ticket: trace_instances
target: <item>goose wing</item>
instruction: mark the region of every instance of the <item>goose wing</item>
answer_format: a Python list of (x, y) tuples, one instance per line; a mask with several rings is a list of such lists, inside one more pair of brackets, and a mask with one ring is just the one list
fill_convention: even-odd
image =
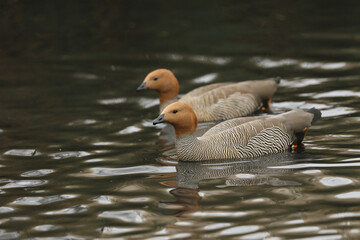
[(205, 93), (205, 94), (210, 91), (217, 88), (233, 84), (235, 83), (215, 83), (213, 84), (212, 84), (200, 87), (193, 90), (182, 96), (183, 97), (181, 98), (186, 100), (188, 98), (197, 97)]
[(251, 158), (273, 153), (278, 153), (284, 151), (291, 145), (295, 138), (293, 134), (291, 134), (282, 122), (275, 118), (270, 117), (246, 122), (240, 125), (220, 132), (212, 135), (199, 137), (199, 139), (204, 140), (209, 143), (210, 142), (221, 144), (223, 148), (219, 150), (228, 153), (223, 157), (230, 158)]
[(236, 118), (225, 121), (218, 124), (212, 127), (203, 135), (204, 137), (209, 136), (216, 134), (218, 134), (223, 131), (236, 127), (245, 123), (250, 122), (256, 120), (268, 118), (270, 116), (251, 116), (253, 117), (248, 117)]
[[(251, 142), (257, 142), (260, 144), (265, 144), (265, 142), (271, 143), (280, 140), (279, 138), (285, 138), (287, 144), (286, 146), (290, 145), (294, 134), (289, 131), (283, 123), (279, 118), (264, 116), (259, 117), (250, 117), (248, 121), (240, 119), (226, 121), (217, 125), (204, 134), (200, 139), (215, 141), (224, 141), (228, 145), (239, 146), (237, 145), (247, 146)], [(240, 125), (234, 126), (236, 122), (240, 122)]]
[(192, 107), (198, 118), (199, 122), (210, 121), (214, 121), (230, 119), (236, 117), (245, 116), (250, 114), (257, 110), (261, 102), (259, 97), (250, 88), (245, 85), (241, 84), (228, 84), (228, 85), (220, 87), (215, 88), (211, 90), (198, 95), (190, 96), (184, 96), (178, 101), (187, 103)]

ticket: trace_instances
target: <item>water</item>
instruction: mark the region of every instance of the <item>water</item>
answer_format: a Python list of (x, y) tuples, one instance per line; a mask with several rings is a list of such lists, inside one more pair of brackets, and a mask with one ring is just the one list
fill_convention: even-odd
[[(145, 239), (360, 239), (359, 137), (360, 55), (359, 49), (360, 37), (359, 1), (315, 1), (261, 1), (251, 2), (225, 1), (169, 2), (155, 1), (88, 1), (84, 2), (64, 1), (38, 1), (34, 3), (10, 0), (1, 2), (0, 97), (0, 239), (86, 239), (90, 238)], [(305, 152), (297, 154), (286, 153), (249, 161), (197, 163), (176, 163), (174, 158), (163, 156), (173, 153), (173, 146), (161, 147), (159, 137), (160, 129), (152, 126), (152, 121), (158, 114), (157, 97), (153, 92), (138, 93), (134, 91), (148, 72), (159, 67), (171, 68), (180, 80), (182, 94), (205, 83), (259, 79), (281, 76), (283, 80), (272, 105), (273, 112), (278, 113), (295, 108), (317, 107), (323, 111), (323, 118), (312, 127), (305, 138)]]

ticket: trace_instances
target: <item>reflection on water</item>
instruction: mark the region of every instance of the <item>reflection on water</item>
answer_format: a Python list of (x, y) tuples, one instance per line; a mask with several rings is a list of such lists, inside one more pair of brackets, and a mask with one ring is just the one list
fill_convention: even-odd
[[(216, 186), (216, 188), (235, 187), (258, 185), (285, 186), (298, 185), (301, 184), (293, 181), (283, 180), (271, 176), (279, 174), (284, 175), (294, 171), (291, 169), (285, 168), (281, 169), (271, 168), (273, 166), (285, 165), (295, 161), (296, 154), (288, 153), (282, 153), (263, 157), (256, 159), (232, 161), (221, 161), (189, 162), (179, 162), (176, 167), (176, 178), (177, 188), (169, 192), (176, 198), (176, 202), (167, 203), (163, 203), (158, 207), (166, 209), (177, 210), (175, 216), (180, 217), (200, 210), (200, 202), (204, 195), (199, 191), (201, 181), (215, 179), (220, 179), (225, 182)], [(232, 216), (238, 216), (238, 213), (233, 213), (225, 214), (219, 211), (216, 216), (235, 214)], [(195, 216), (201, 216), (196, 213)]]
[[(231, 162), (223, 160), (224, 161), (194, 162), (179, 162), (176, 167), (177, 173), (177, 186), (180, 187), (197, 189), (201, 180), (222, 178), (220, 179), (226, 179), (225, 184), (232, 184), (229, 186), (240, 186), (255, 185), (268, 184), (272, 185), (276, 180), (268, 174), (285, 173), (289, 173), (293, 171), (288, 168), (282, 168), (281, 166), (296, 162), (296, 155), (288, 152), (279, 154), (266, 156), (257, 159), (241, 160)], [(272, 166), (280, 166), (279, 168), (275, 168)]]
[[(227, 1), (164, 2), (160, 1), (48, 1), (35, 2), (3, 0), (1, 4), (0, 95), (0, 239), (219, 239), (360, 239), (359, 177), (360, 153), (359, 82), (359, 2), (318, 1), (314, 2)], [(270, 78), (280, 75), (283, 79), (270, 107), (275, 114), (295, 108), (307, 109), (314, 107), (321, 109), (323, 117), (308, 133), (305, 139), (305, 151), (300, 153), (286, 153), (255, 159), (228, 162), (224, 161), (178, 163), (174, 154), (174, 133), (171, 127), (153, 126), (152, 121), (158, 114), (158, 100), (150, 91), (140, 96), (134, 91), (145, 74), (159, 67), (171, 68), (181, 81), (181, 94), (204, 84)], [(199, 136), (210, 126), (200, 125)]]

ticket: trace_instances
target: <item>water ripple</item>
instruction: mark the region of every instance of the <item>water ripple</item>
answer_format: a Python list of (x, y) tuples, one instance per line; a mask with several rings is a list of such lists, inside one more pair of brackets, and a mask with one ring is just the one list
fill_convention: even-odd
[(341, 69), (346, 67), (348, 63), (344, 62), (327, 63), (319, 62), (302, 62), (300, 65), (301, 68), (308, 69), (313, 69), (317, 68), (326, 70)]
[(349, 90), (336, 90), (328, 92), (314, 94), (313, 93), (312, 98), (317, 99), (324, 98), (349, 97), (360, 97), (360, 92), (353, 91)]
[(191, 239), (192, 234), (190, 233), (186, 233), (185, 232), (181, 233), (173, 234), (169, 236), (171, 240), (172, 239)]
[(248, 212), (235, 211), (231, 212), (219, 211), (209, 211), (205, 212), (201, 211), (198, 211), (191, 214), (191, 215), (195, 217), (209, 217), (213, 218), (218, 217), (243, 217), (248, 215), (258, 213), (254, 211), (255, 212), (246, 211)]
[(294, 65), (298, 63), (298, 61), (294, 59), (288, 59), (274, 60), (267, 58), (257, 57), (255, 57), (250, 60), (253, 62), (258, 66), (264, 68), (274, 68), (284, 66)]
[(128, 126), (130, 127), (126, 127), (125, 129), (119, 131), (118, 134), (123, 135), (130, 134), (138, 132), (140, 132), (142, 129), (138, 127), (134, 126)]
[(128, 100), (125, 98), (114, 98), (112, 99), (106, 99), (97, 101), (101, 104), (106, 105), (111, 105), (120, 104), (125, 102)]
[(211, 73), (209, 74), (208, 74), (198, 77), (194, 79), (193, 80), (194, 83), (208, 83), (214, 81), (218, 76), (218, 74), (216, 73)]
[(46, 180), (11, 180), (10, 183), (9, 183), (5, 185), (0, 187), (0, 189), (18, 188), (34, 187), (44, 185), (48, 183), (48, 181)]
[(349, 68), (356, 68), (360, 65), (356, 63), (338, 62), (304, 62), (300, 60), (294, 59), (273, 59), (261, 57), (254, 57), (250, 60), (253, 62), (259, 67), (264, 68), (275, 68), (287, 66), (295, 66), (301, 69), (312, 69), (331, 70), (335, 70)]
[(83, 151), (68, 151), (66, 152), (60, 152), (52, 154), (49, 154), (49, 156), (53, 157), (55, 159), (63, 159), (75, 157), (81, 157), (90, 155), (90, 153)]
[(154, 106), (156, 106), (160, 104), (160, 102), (158, 98), (155, 99), (142, 97), (138, 99), (138, 104), (145, 109), (150, 108)]
[(225, 65), (231, 62), (232, 60), (231, 58), (227, 57), (217, 57), (213, 56), (197, 55), (184, 55), (176, 53), (170, 53), (168, 54), (157, 54), (157, 56), (161, 58), (170, 60), (175, 61), (189, 61), (202, 63), (218, 65)]
[(232, 226), (231, 225), (230, 223), (217, 223), (213, 224), (210, 224), (204, 227), (203, 229), (209, 231), (216, 230), (228, 227)]
[(117, 234), (122, 234), (127, 233), (141, 231), (145, 229), (139, 228), (129, 228), (113, 227), (102, 227), (104, 228), (100, 229), (101, 233), (106, 234), (112, 235)]
[(321, 229), (319, 227), (315, 226), (301, 226), (303, 227), (290, 228), (282, 231), (282, 233), (293, 233), (310, 232), (317, 232)]
[(43, 237), (29, 238), (26, 240), (87, 240), (90, 238), (86, 237), (78, 237), (71, 235), (68, 235), (64, 236), (48, 237)]
[(353, 162), (349, 163), (313, 163), (301, 164), (297, 164), (282, 166), (271, 166), (268, 168), (272, 168), (277, 169), (275, 168), (282, 169), (294, 169), (313, 168), (319, 168), (334, 167), (338, 168), (339, 167), (349, 167), (360, 166), (360, 162)]
[[(248, 239), (246, 240), (252, 239), (256, 240), (261, 239), (273, 239), (271, 238), (270, 237), (270, 233), (266, 232), (259, 232), (257, 233), (247, 234), (242, 237), (242, 239)], [(276, 239), (275, 237), (274, 239)]]
[(22, 173), (20, 176), (25, 177), (40, 177), (50, 174), (54, 172), (54, 170), (50, 169), (41, 169), (37, 170), (34, 170)]
[(135, 103), (145, 109), (153, 107), (159, 105), (159, 103), (160, 103), (158, 98), (151, 98), (141, 97), (139, 98), (128, 98), (130, 99), (124, 98), (118, 98), (108, 99), (98, 100), (99, 104), (106, 105), (114, 105), (126, 103), (130, 104), (134, 104)]
[(0, 207), (0, 214), (3, 213), (7, 213), (12, 212), (15, 210), (13, 208), (7, 207)]
[(99, 217), (108, 218), (112, 218), (120, 220), (125, 222), (134, 223), (141, 223), (145, 222), (145, 219), (144, 218), (146, 214), (147, 213), (141, 210), (125, 210), (123, 211), (105, 211), (98, 215)]
[(358, 112), (356, 110), (348, 107), (337, 107), (335, 108), (324, 110), (321, 111), (322, 115), (322, 117), (331, 117), (345, 115), (347, 115)]
[(0, 239), (15, 239), (20, 237), (22, 235), (18, 232), (8, 232), (4, 230), (0, 229)]
[(281, 86), (291, 88), (300, 88), (309, 86), (318, 85), (323, 83), (329, 80), (325, 78), (314, 79), (316, 78), (312, 78), (310, 79), (293, 79), (289, 81), (287, 80), (281, 80)]
[(39, 225), (34, 227), (35, 230), (44, 232), (46, 231), (50, 231), (59, 229), (62, 227), (58, 226), (49, 224), (44, 224), (46, 225)]
[(74, 198), (77, 196), (75, 195), (53, 195), (55, 196), (36, 197), (21, 197), (12, 202), (12, 204), (19, 205), (43, 205), (65, 200)]
[(88, 210), (86, 206), (84, 205), (79, 205), (64, 209), (63, 209), (56, 211), (50, 211), (43, 214), (50, 215), (59, 215), (76, 214), (86, 212)]
[(95, 124), (97, 121), (93, 119), (83, 119), (79, 120), (76, 120), (67, 124), (70, 126), (75, 126), (90, 125)]
[(284, 102), (275, 102), (271, 104), (273, 108), (288, 109), (293, 109), (297, 108), (304, 109), (309, 109), (313, 107), (314, 107), (321, 110), (324, 109), (326, 109), (333, 108), (334, 104), (329, 103), (325, 104), (319, 103), (307, 103), (304, 101), (286, 101)]
[(9, 150), (4, 153), (4, 155), (17, 156), (21, 156), (28, 157), (40, 155), (40, 153), (35, 149), (11, 149), (13, 150)]
[(335, 187), (347, 185), (352, 183), (354, 182), (350, 179), (341, 177), (323, 177), (320, 181), (323, 185), (331, 187)]
[(217, 65), (225, 65), (231, 62), (231, 58), (227, 57), (216, 57), (210, 56), (198, 55), (196, 56), (191, 56), (190, 58), (192, 61), (204, 63), (209, 63)]
[(141, 166), (130, 167), (122, 168), (91, 168), (92, 173), (96, 176), (109, 176), (126, 175), (133, 174), (152, 173), (169, 173), (176, 172), (176, 168), (171, 166), (163, 166), (161, 167), (157, 166), (157, 167), (149, 165), (143, 165)]
[(353, 192), (349, 192), (336, 195), (335, 197), (339, 199), (360, 199), (360, 191), (351, 191)]
[(94, 74), (90, 73), (76, 73), (72, 75), (74, 76), (72, 77), (80, 79), (93, 80), (99, 79), (100, 77)]
[(103, 205), (111, 204), (113, 203), (112, 198), (113, 197), (107, 196), (97, 196), (99, 197), (95, 197), (90, 200), (92, 200), (98, 202), (100, 204), (105, 204)]
[(360, 213), (350, 212), (341, 212), (343, 213), (338, 213), (329, 215), (329, 218), (334, 219), (340, 219), (349, 218), (356, 217), (360, 217)]
[(254, 232), (259, 230), (260, 228), (259, 226), (255, 225), (246, 225), (244, 226), (238, 226), (230, 228), (227, 229), (220, 232), (220, 235), (231, 235), (244, 234)]

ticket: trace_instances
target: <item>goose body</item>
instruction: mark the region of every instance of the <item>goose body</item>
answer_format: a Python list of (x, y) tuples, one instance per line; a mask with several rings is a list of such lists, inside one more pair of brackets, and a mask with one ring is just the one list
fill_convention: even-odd
[(142, 84), (138, 87), (138, 91), (149, 89), (157, 91), (160, 99), (160, 113), (170, 104), (177, 101), (189, 104), (192, 108), (200, 122), (219, 121), (248, 115), (256, 111), (262, 104), (267, 105), (269, 101), (275, 93), (280, 79), (274, 80), (267, 80), (247, 81), (235, 83), (217, 83), (204, 86), (193, 90), (178, 99), (179, 84), (175, 76), (170, 70), (164, 69), (158, 69), (148, 74)]
[(165, 108), (160, 116), (154, 120), (154, 124), (165, 122), (172, 124), (175, 128), (176, 140), (176, 151), (179, 160), (190, 161), (201, 161), (217, 159), (237, 159), (250, 158), (282, 152), (294, 144), (300, 144), (307, 130), (321, 115), (320, 111), (316, 109), (312, 109), (307, 112), (299, 109), (294, 110), (281, 114), (273, 116), (261, 116), (238, 118), (225, 121), (213, 127), (200, 137), (196, 137), (195, 133), (197, 124), (197, 118), (191, 107), (187, 103), (178, 102), (172, 104)]

